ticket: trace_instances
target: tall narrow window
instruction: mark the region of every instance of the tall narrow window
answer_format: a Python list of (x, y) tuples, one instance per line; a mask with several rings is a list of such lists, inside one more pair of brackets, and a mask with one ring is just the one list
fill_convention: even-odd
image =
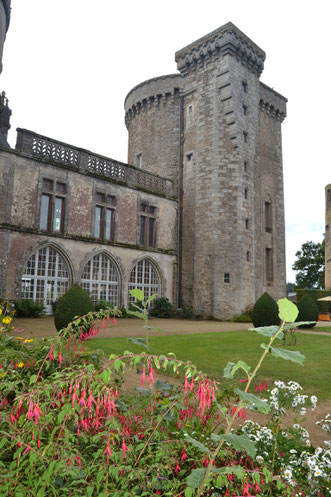
[[(129, 284), (129, 290), (128, 303), (134, 302), (136, 299), (130, 294), (130, 290), (137, 288), (143, 291), (146, 300), (154, 294), (161, 295), (161, 282), (159, 277), (158, 272), (154, 264), (147, 259), (143, 259), (136, 264), (132, 270), (130, 275)], [(150, 303), (147, 305), (150, 306)]]
[(224, 273), (224, 283), (229, 284), (230, 282), (230, 273)]
[(138, 168), (142, 168), (142, 154), (140, 153), (136, 155), (136, 165)]
[(114, 208), (116, 204), (115, 196), (107, 195), (103, 193), (97, 192), (96, 197), (97, 204), (95, 208), (94, 234), (95, 238), (104, 239), (110, 241), (114, 240), (114, 219), (115, 215)]
[(243, 105), (242, 106), (242, 114), (243, 116), (247, 116), (247, 106)]
[(273, 273), (272, 254), (272, 249), (268, 248), (267, 247), (265, 251), (265, 255), (266, 261), (265, 259), (266, 265), (266, 280), (269, 282), (273, 281)]
[(43, 178), (42, 187), (41, 206), (40, 213), (40, 222), (39, 226), (41, 230), (58, 232), (62, 233), (64, 229), (65, 200), (66, 196), (66, 186), (64, 183)]
[(42, 194), (41, 206), (40, 221), (40, 229), (43, 230), (47, 230), (47, 232), (50, 228), (51, 210), (51, 196), (46, 194)]
[(21, 283), (21, 299), (30, 299), (41, 302), (46, 306), (46, 313), (49, 314), (53, 313), (52, 303), (62, 297), (69, 287), (69, 268), (64, 258), (58, 251), (51, 247), (47, 246), (38, 250), (31, 255), (24, 268)]
[(248, 91), (248, 87), (247, 83), (243, 81), (242, 84), (242, 91), (243, 93), (247, 93)]
[(242, 139), (244, 143), (247, 143), (248, 141), (248, 136), (247, 132), (243, 132), (242, 135)]
[(155, 247), (156, 241), (156, 207), (145, 204), (141, 204), (140, 227), (140, 245), (148, 247)]
[(271, 202), (265, 202), (265, 231), (271, 233), (272, 231), (272, 217)]

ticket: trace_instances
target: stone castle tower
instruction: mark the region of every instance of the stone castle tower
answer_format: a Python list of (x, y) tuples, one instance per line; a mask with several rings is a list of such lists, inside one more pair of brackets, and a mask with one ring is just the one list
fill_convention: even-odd
[(259, 81), (264, 65), (265, 53), (231, 22), (177, 52), (175, 57), (179, 73), (158, 77), (140, 84), (131, 90), (125, 100), (126, 123), (129, 133), (128, 162), (145, 170), (173, 180), (177, 186), (178, 198), (178, 302), (180, 306), (192, 305), (196, 312), (224, 319), (242, 311), (266, 291), (276, 299), (286, 295), (284, 207), (281, 132), (281, 123), (286, 115), (286, 99)]

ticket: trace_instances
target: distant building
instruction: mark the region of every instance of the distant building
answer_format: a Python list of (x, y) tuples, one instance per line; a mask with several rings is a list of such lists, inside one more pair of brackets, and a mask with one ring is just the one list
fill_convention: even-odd
[(19, 128), (16, 150), (0, 148), (0, 258), (1, 264), (0, 293), (7, 291), (10, 298), (31, 298), (44, 302), (50, 313), (52, 304), (76, 281), (90, 293), (93, 300), (107, 300), (118, 306), (129, 304), (129, 288), (139, 287), (148, 295), (154, 293), (167, 297), (176, 305), (193, 307), (194, 313), (228, 319), (254, 302), (265, 290), (276, 298), (286, 296), (283, 180), (281, 138), (281, 124), (286, 114), (286, 99), (259, 81), (265, 58), (264, 52), (233, 24), (229, 23), (176, 53), (178, 73), (155, 78), (140, 84), (130, 91), (125, 100), (125, 119), (129, 134), (128, 165)]

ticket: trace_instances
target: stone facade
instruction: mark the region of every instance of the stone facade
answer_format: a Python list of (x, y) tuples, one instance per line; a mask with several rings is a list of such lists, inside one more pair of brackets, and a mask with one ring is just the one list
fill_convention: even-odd
[[(0, 291), (2, 296), (6, 292), (11, 300), (22, 296), (22, 279), (27, 281), (28, 261), (39, 251), (47, 247), (52, 249), (51, 254), (58, 253), (67, 267), (69, 285), (81, 281), (87, 262), (100, 253), (115, 266), (117, 274), (117, 305), (128, 305), (129, 284), (132, 270), (139, 261), (151, 263), (156, 274), (159, 294), (173, 300), (176, 245), (176, 227), (177, 203), (172, 194), (172, 182), (124, 164), (25, 130), (18, 130), (17, 150), (2, 150), (0, 156), (1, 191), (0, 202), (0, 254), (1, 266)], [(42, 229), (41, 224), (44, 180), (52, 182), (53, 193), (48, 194), (52, 204), (59, 195), (64, 199), (63, 218), (63, 228), (57, 232), (51, 223), (49, 229)], [(97, 196), (104, 195), (115, 199), (111, 207), (113, 214), (113, 235), (110, 241), (95, 236), (96, 207), (100, 201)], [(151, 247), (141, 245), (141, 217), (140, 206), (146, 204), (155, 208), (155, 245)], [(48, 277), (35, 278), (34, 285), (44, 279), (48, 285), (54, 284), (51, 273)], [(51, 294), (46, 299), (53, 301), (60, 296)], [(61, 193), (56, 193), (55, 185), (61, 185)]]
[(286, 114), (286, 99), (259, 81), (265, 58), (264, 52), (233, 24), (229, 23), (176, 53), (178, 73), (154, 78), (138, 85), (130, 91), (125, 100), (125, 120), (129, 133), (128, 165), (19, 128), (16, 150), (0, 149), (0, 293), (7, 291), (9, 298), (32, 296), (50, 306), (73, 282), (78, 282), (97, 298), (105, 298), (117, 305), (128, 305), (129, 288), (139, 286), (149, 295), (155, 292), (170, 299), (176, 305), (193, 307), (195, 313), (225, 319), (243, 311), (266, 290), (276, 299), (286, 295), (284, 213), (281, 137), (281, 123)]
[(325, 289), (331, 289), (331, 237), (330, 233), (331, 217), (331, 183), (325, 187), (326, 212), (325, 221), (325, 227), (326, 225), (325, 232)]
[(286, 295), (285, 280), (285, 249), (283, 185), (281, 139), (281, 123), (286, 114), (286, 99), (260, 82), (259, 78), (264, 67), (265, 53), (231, 23), (229, 23), (176, 53), (177, 68), (181, 74), (160, 77), (138, 85), (128, 94), (125, 105), (127, 126), (129, 133), (129, 163), (139, 156), (144, 168), (177, 181), (179, 206), (179, 251), (180, 305), (193, 305), (195, 312), (220, 318), (229, 318), (254, 302), (266, 290), (276, 299)]

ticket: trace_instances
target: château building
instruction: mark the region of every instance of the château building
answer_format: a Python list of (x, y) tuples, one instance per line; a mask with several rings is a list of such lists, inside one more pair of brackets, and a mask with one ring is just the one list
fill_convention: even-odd
[[(129, 92), (125, 100), (125, 121), (129, 135), (128, 164), (123, 163), (24, 129), (18, 129), (16, 148), (0, 147), (0, 294), (7, 292), (9, 298), (30, 298), (44, 302), (49, 313), (53, 304), (75, 281), (87, 290), (93, 300), (107, 300), (118, 306), (129, 304), (129, 288), (140, 287), (148, 297), (153, 293), (169, 298), (177, 306), (192, 306), (195, 313), (224, 319), (242, 311), (267, 290), (275, 298), (285, 296), (285, 249), (281, 125), (286, 113), (286, 99), (260, 81), (266, 54), (231, 22), (175, 53), (178, 73), (157, 77), (139, 84)], [(2, 0), (0, 35), (4, 33), (9, 20), (9, 2)]]

